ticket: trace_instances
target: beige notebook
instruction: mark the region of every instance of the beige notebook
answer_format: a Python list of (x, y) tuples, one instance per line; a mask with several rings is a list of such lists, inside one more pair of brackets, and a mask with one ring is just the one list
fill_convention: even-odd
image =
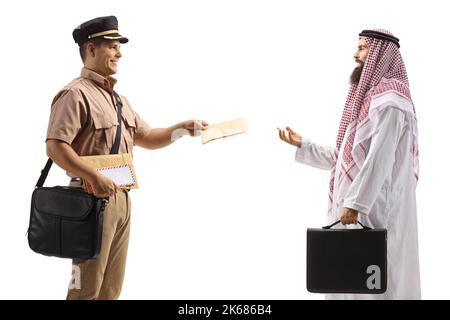
[(229, 121), (213, 124), (208, 126), (207, 130), (202, 131), (202, 143), (204, 144), (212, 140), (226, 137), (234, 135), (248, 132), (247, 124), (245, 119), (238, 119)]
[[(124, 189), (134, 189), (138, 188), (138, 185), (134, 168), (132, 161), (132, 155), (128, 153), (123, 154), (104, 155), (96, 156), (85, 156), (79, 157), (84, 161), (97, 170), (98, 172), (112, 180), (115, 184)], [(92, 192), (91, 187), (87, 181), (84, 181), (84, 185), (87, 192)]]

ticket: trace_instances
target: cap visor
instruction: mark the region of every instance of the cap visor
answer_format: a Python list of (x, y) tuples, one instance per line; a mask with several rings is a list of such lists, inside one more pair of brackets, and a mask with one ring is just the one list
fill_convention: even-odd
[(121, 43), (127, 43), (129, 41), (128, 38), (124, 37), (119, 34), (112, 34), (110, 35), (106, 35), (102, 37), (106, 40), (117, 40)]

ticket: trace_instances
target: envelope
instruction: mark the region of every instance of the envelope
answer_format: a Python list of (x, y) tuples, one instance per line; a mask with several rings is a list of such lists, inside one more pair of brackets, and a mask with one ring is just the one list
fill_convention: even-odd
[[(122, 154), (103, 155), (93, 156), (85, 156), (79, 157), (100, 173), (113, 181), (122, 189), (138, 189), (138, 184), (134, 167), (132, 161), (132, 155), (128, 153)], [(87, 192), (92, 192), (91, 186), (86, 180), (83, 184)]]
[(202, 143), (205, 144), (210, 141), (221, 138), (223, 138), (234, 135), (248, 132), (247, 124), (245, 119), (238, 119), (214, 124), (209, 125), (207, 129), (202, 132)]

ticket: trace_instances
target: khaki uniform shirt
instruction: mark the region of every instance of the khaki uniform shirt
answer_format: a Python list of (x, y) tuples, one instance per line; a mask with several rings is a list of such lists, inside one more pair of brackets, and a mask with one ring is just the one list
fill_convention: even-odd
[[(51, 112), (46, 139), (55, 139), (63, 141), (69, 144), (79, 156), (109, 154), (114, 142), (118, 122), (115, 101), (113, 97), (112, 90), (116, 80), (110, 76), (106, 78), (84, 67), (80, 76), (64, 87), (55, 97), (52, 104)], [(122, 113), (122, 134), (119, 153), (131, 153), (135, 141), (149, 133), (151, 128), (131, 107), (128, 101), (124, 96), (120, 95), (123, 104)]]

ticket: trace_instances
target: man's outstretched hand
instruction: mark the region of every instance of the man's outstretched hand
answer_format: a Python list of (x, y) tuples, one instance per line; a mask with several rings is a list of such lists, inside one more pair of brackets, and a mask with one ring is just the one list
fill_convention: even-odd
[(199, 136), (201, 133), (201, 131), (206, 130), (209, 124), (206, 121), (202, 120), (188, 120), (183, 122), (183, 129), (185, 129), (189, 132), (190, 136)]
[(287, 143), (297, 147), (300, 148), (302, 144), (302, 138), (299, 134), (294, 131), (289, 127), (286, 127), (286, 129), (282, 129), (278, 128), (279, 138), (283, 141)]

